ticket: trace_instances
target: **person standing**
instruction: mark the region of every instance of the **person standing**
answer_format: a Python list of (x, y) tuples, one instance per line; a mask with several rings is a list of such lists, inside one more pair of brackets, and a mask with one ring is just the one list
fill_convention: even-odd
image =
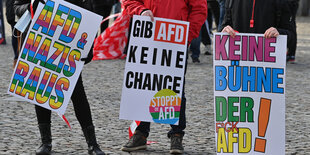
[(219, 26), (220, 10), (219, 2), (216, 0), (207, 0), (208, 6), (208, 11), (209, 11), (207, 19), (209, 27), (210, 32), (208, 32), (212, 34), (213, 24), (213, 19), (214, 21), (216, 26), (216, 30), (217, 30)]
[[(88, 154), (104, 155), (105, 154), (100, 148), (97, 142), (95, 134), (95, 129), (93, 123), (89, 104), (84, 88), (82, 78), (82, 73), (78, 79), (76, 85), (72, 94), (71, 99), (73, 103), (75, 114), (80, 124), (88, 146)], [(51, 154), (52, 145), (51, 128), (51, 111), (36, 105), (35, 108), (41, 139), (42, 144), (40, 146), (36, 151), (36, 155), (42, 155)], [(30, 6), (31, 0), (15, 0), (14, 4), (14, 8), (16, 15), (20, 17), (26, 10), (30, 10)], [(65, 0), (71, 3), (92, 11), (92, 0)], [(86, 58), (80, 59), (85, 62), (85, 64), (89, 63), (92, 59), (93, 55), (91, 50)], [(39, 2), (45, 3), (43, 0), (35, 0), (33, 3), (33, 8), (35, 12)]]
[(223, 28), (222, 29), (222, 24), (224, 19), (225, 13), (225, 4), (226, 0), (218, 0), (219, 5), (220, 9), (219, 22), (218, 30), (216, 31), (220, 32)]
[(16, 23), (15, 18), (14, 7), (13, 9), (14, 0), (7, 0), (6, 3), (6, 15), (7, 21), (11, 27), (12, 32), (12, 36), (11, 41), (13, 49), (14, 54), (13, 63), (13, 68), (14, 68), (18, 58), (18, 39), (15, 37), (19, 35), (19, 33), (17, 29), (14, 30), (14, 26)]
[(291, 12), (292, 17), (291, 19), (293, 27), (293, 34), (291, 42), (288, 43), (288, 49), (287, 58), (287, 62), (295, 63), (295, 58), (296, 52), (297, 42), (296, 21), (296, 16), (299, 4), (299, 0), (287, 0), (288, 2), (289, 7)]
[[(207, 4), (206, 0), (152, 0), (154, 1), (146, 0), (123, 0), (123, 4), (127, 12), (131, 15), (136, 15), (149, 16), (153, 22), (153, 17), (158, 17), (186, 21), (190, 22), (188, 41), (188, 46), (193, 39), (198, 37), (202, 23), (206, 20), (207, 16)], [(186, 119), (185, 114), (186, 100), (183, 86), (183, 91), (181, 103), (181, 107), (179, 121), (179, 125), (171, 125), (171, 129), (168, 133), (168, 137), (171, 141), (170, 153), (183, 153), (184, 149), (182, 144), (182, 140), (184, 135), (184, 130), (186, 126)], [(133, 136), (129, 140), (120, 150), (129, 152), (142, 149), (146, 149), (147, 138), (149, 134), (150, 130), (150, 122), (141, 122)]]

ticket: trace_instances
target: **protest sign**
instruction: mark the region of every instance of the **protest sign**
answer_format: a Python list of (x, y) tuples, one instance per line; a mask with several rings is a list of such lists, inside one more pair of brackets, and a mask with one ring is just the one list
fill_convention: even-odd
[(102, 17), (84, 9), (61, 0), (47, 0), (45, 5), (41, 4), (39, 5), (30, 25), (30, 27), (24, 42), (14, 71), (10, 83), (8, 93), (45, 108), (56, 112), (61, 115), (65, 113), (66, 108), (84, 64), (85, 63), (79, 59), (87, 57), (100, 24)]
[(120, 111), (120, 119), (136, 120), (168, 124), (178, 124), (181, 102), (181, 97), (183, 90), (184, 73), (187, 50), (187, 41), (189, 25), (188, 22), (159, 18), (155, 18), (154, 22), (150, 21), (150, 17), (138, 16), (134, 16), (133, 19), (129, 41), (125, 68)]
[(287, 37), (281, 35), (276, 38), (265, 39), (262, 34), (246, 34), (238, 33), (234, 38), (222, 33), (216, 33), (214, 36), (214, 78), (215, 126), (216, 150), (218, 154), (273, 154), (285, 154), (285, 78), (286, 56), (286, 45)]

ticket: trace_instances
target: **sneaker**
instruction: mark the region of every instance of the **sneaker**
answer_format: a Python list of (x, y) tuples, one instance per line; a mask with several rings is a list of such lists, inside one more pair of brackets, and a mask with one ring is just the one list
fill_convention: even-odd
[(211, 45), (206, 45), (204, 51), (205, 49), (205, 53), (203, 54), (208, 55), (212, 55), (212, 52)]
[(195, 62), (199, 63), (200, 63), (200, 62), (199, 58), (192, 58), (193, 63), (197, 63)]
[(170, 153), (173, 154), (181, 154), (185, 151), (184, 150), (182, 143), (183, 136), (180, 134), (173, 134), (173, 136), (172, 134), (170, 138), (171, 140), (171, 144)]
[(287, 57), (286, 61), (290, 63), (295, 63), (295, 56), (287, 56)]
[(147, 140), (145, 136), (144, 137), (143, 133), (137, 130), (135, 133), (129, 140), (121, 149), (123, 151), (130, 152), (138, 150), (145, 150), (147, 147)]

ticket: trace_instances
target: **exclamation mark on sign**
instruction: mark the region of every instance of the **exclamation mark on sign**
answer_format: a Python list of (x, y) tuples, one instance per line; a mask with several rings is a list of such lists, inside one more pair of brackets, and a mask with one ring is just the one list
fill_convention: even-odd
[[(270, 99), (261, 98), (260, 105), (258, 120), (258, 136), (263, 137), (265, 137), (268, 124), (269, 120), (270, 113), (271, 101)], [(266, 139), (258, 138), (256, 138), (255, 141), (255, 145), (254, 150), (257, 152), (265, 152), (266, 143)]]

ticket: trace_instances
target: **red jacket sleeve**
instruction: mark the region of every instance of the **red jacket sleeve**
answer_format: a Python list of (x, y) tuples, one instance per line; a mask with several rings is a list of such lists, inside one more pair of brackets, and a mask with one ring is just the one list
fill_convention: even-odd
[(202, 24), (204, 23), (207, 17), (207, 1), (205, 0), (189, 0), (189, 10), (188, 21), (190, 22), (189, 33), (188, 42), (189, 42), (193, 41), (191, 40), (198, 37), (201, 29)]
[(147, 9), (144, 5), (143, 0), (122, 0), (122, 3), (127, 11), (128, 14), (132, 16), (133, 15), (140, 15), (142, 11)]

